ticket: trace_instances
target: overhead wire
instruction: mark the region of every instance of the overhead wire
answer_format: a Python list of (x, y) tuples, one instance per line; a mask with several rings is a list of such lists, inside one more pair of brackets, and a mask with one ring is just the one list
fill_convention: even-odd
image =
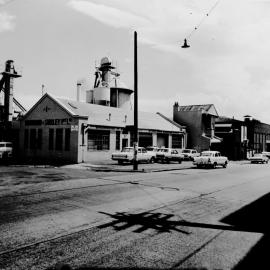
[(217, 0), (215, 3), (210, 9), (203, 17), (200, 22), (196, 25), (186, 37), (186, 39), (188, 39), (194, 34), (197, 29), (198, 31), (198, 29), (210, 15), (217, 6), (221, 0)]

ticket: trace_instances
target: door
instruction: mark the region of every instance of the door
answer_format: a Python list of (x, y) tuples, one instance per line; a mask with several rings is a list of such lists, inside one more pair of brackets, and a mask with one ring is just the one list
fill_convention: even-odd
[(127, 138), (123, 138), (122, 141), (122, 150), (124, 147), (128, 147), (128, 139)]

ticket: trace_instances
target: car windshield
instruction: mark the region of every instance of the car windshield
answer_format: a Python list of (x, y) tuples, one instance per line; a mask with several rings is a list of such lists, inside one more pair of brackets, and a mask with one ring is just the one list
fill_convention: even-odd
[(155, 151), (155, 148), (151, 147), (147, 147), (146, 150), (149, 151)]
[(212, 156), (212, 153), (208, 152), (205, 152), (201, 153), (201, 156)]
[(191, 150), (188, 150), (186, 149), (181, 152), (183, 153), (191, 153)]
[(5, 147), (5, 144), (1, 143), (0, 142), (0, 147)]
[(125, 148), (121, 151), (124, 152), (133, 152), (133, 148)]

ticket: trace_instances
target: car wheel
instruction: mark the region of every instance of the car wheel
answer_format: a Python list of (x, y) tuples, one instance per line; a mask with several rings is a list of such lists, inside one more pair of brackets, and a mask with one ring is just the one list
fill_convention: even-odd
[(227, 166), (227, 162), (225, 162), (223, 166), (223, 168), (226, 168)]
[(211, 166), (215, 169), (217, 167), (217, 163), (216, 162)]
[(149, 163), (154, 163), (155, 161), (154, 157), (151, 157), (149, 161)]
[(181, 158), (178, 162), (179, 162), (180, 165), (182, 162)]

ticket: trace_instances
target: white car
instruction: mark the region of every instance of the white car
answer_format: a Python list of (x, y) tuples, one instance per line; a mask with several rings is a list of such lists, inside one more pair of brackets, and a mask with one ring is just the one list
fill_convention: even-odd
[(265, 151), (261, 153), (266, 156), (270, 159), (270, 152), (268, 152)]
[(200, 156), (200, 153), (196, 152), (198, 151), (194, 149), (183, 149), (181, 153), (183, 154), (184, 158), (184, 160), (194, 160), (194, 157), (196, 157)]
[(226, 168), (228, 163), (228, 158), (224, 156), (221, 156), (220, 152), (218, 151), (203, 151), (199, 157), (194, 157), (194, 159), (193, 164), (197, 166), (198, 168), (203, 167), (210, 167), (215, 168), (218, 166), (224, 166), (222, 167)]
[(158, 147), (153, 146), (150, 146), (146, 147), (147, 152), (152, 156), (152, 160), (151, 161), (155, 162), (156, 160), (156, 155), (160, 148)]
[[(134, 157), (134, 148), (132, 147), (126, 147), (120, 152), (118, 152), (112, 153), (112, 157), (111, 155), (112, 160), (114, 160), (118, 161), (119, 164), (123, 164), (125, 162), (131, 162), (132, 164)], [(137, 156), (138, 162), (146, 162), (153, 163), (154, 161), (151, 154), (148, 153), (145, 148), (141, 147), (138, 147), (138, 151)]]
[(160, 148), (156, 155), (156, 160), (161, 162), (164, 163), (164, 162), (169, 163), (171, 161), (178, 161), (176, 162), (181, 163), (183, 159), (183, 155), (176, 150), (177, 149), (167, 148)]
[(11, 142), (0, 142), (0, 160), (6, 160), (12, 157), (13, 151), (13, 147)]
[(268, 163), (269, 159), (265, 154), (259, 153), (255, 153), (253, 157), (249, 157), (249, 159), (251, 162), (252, 163)]

